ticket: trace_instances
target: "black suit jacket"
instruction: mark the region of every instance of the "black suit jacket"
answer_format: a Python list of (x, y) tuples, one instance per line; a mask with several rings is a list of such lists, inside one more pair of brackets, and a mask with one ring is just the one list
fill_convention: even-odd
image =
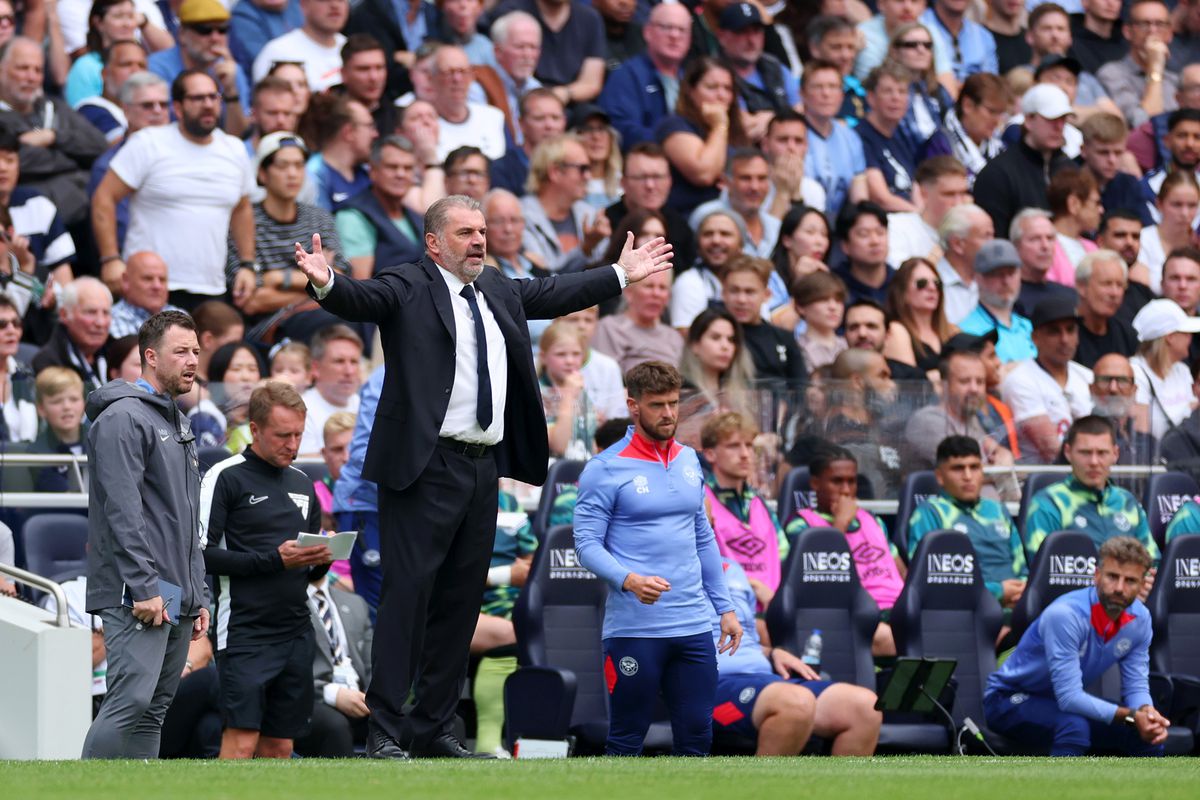
[[(399, 492), (412, 484), (424, 469), (432, 455), (448, 406), (455, 373), (455, 322), (448, 287), (428, 255), (418, 263), (385, 268), (370, 279), (360, 281), (338, 274), (328, 295), (320, 303), (327, 310), (347, 320), (379, 323), (386, 363), (384, 383), (363, 468), (363, 477)], [(511, 280), (495, 269), (486, 267), (474, 284), (483, 293), (505, 339), (509, 367), (504, 420), (505, 436), (495, 450), (499, 474), (537, 485), (545, 480), (549, 455), (545, 420), (526, 320), (555, 318), (596, 304), (620, 293), (620, 283), (613, 269), (604, 267), (583, 272), (530, 280)]]

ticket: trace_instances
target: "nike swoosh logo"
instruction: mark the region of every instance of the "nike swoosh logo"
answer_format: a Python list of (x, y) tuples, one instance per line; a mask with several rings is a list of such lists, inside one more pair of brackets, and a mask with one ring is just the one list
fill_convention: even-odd
[(249, 499), (249, 503), (252, 505), (258, 504), (268, 499), (268, 496), (258, 497), (252, 495)]
[(165, 442), (170, 436), (170, 433), (160, 433), (159, 436), (160, 440)]

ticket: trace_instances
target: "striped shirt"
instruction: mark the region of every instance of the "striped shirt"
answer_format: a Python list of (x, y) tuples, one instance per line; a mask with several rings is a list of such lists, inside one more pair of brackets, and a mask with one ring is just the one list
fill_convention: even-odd
[[(323, 249), (335, 253), (334, 268), (349, 273), (350, 265), (342, 253), (341, 244), (330, 213), (314, 205), (297, 203), (295, 220), (288, 222), (283, 222), (270, 217), (261, 202), (252, 205), (255, 225), (255, 258), (264, 271), (291, 268), (295, 268), (295, 242), (301, 242), (307, 246), (314, 232), (320, 234)], [(239, 267), (240, 257), (231, 237), (227, 252), (227, 276), (230, 281)], [(301, 282), (293, 288), (301, 289), (305, 285)]]

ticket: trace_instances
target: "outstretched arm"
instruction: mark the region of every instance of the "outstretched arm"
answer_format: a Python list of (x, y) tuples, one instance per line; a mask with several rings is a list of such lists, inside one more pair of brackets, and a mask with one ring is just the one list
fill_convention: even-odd
[(296, 265), (309, 281), (308, 293), (327, 310), (347, 320), (362, 322), (381, 322), (401, 305), (407, 293), (395, 272), (385, 272), (374, 278), (359, 281), (347, 275), (338, 275), (335, 283), (334, 272), (325, 258), (319, 233), (312, 236), (312, 253), (307, 252), (299, 241), (295, 245)]

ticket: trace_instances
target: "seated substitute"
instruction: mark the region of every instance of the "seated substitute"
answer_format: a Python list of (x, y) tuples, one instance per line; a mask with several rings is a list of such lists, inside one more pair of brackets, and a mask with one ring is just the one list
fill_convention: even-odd
[[(1058, 597), (1025, 632), (1013, 654), (990, 676), (984, 698), (986, 724), (998, 733), (1030, 745), (1047, 747), (1051, 756), (1083, 756), (1091, 750), (1116, 750), (1137, 756), (1161, 756), (1170, 722), (1154, 708), (1148, 686), (1149, 648), (1152, 634), (1150, 614), (1138, 597), (1152, 563), (1150, 554), (1137, 540), (1124, 536), (1111, 538), (1100, 548), (1094, 586), (1075, 590)], [(1123, 705), (1100, 699), (1084, 690), (1116, 663), (1120, 667)]]
[[(757, 740), (756, 756), (800, 755), (812, 734), (830, 740), (832, 756), (871, 756), (875, 750), (883, 715), (875, 709), (876, 693), (852, 684), (822, 680), (816, 671), (795, 655), (760, 639), (756, 627), (755, 612), (756, 592), (740, 565), (725, 557), (725, 579), (745, 634), (744, 642), (733, 657), (718, 659), (718, 683), (713, 716), (715, 733), (739, 734)], [(720, 638), (719, 620), (714, 616), (714, 637)]]

